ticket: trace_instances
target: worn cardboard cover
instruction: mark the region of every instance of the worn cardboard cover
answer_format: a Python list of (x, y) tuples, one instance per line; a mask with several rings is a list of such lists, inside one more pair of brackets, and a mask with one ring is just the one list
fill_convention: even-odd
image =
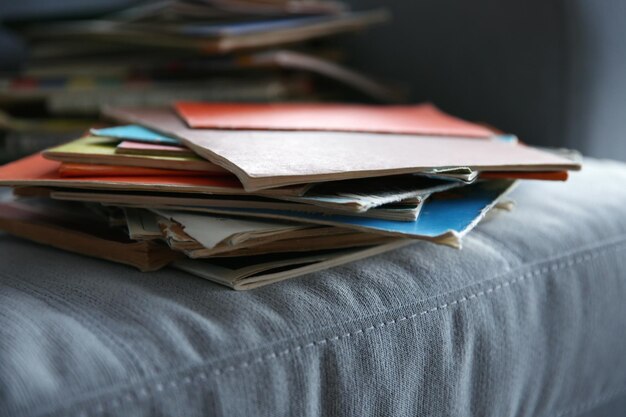
[(109, 227), (97, 219), (86, 216), (82, 218), (72, 213), (65, 213), (52, 205), (40, 207), (18, 202), (0, 203), (0, 229), (10, 234), (42, 244), (85, 255), (131, 265), (143, 271), (152, 271), (162, 268), (174, 260), (182, 258), (181, 254), (171, 250), (164, 245), (151, 242), (136, 242), (129, 239), (116, 229)]

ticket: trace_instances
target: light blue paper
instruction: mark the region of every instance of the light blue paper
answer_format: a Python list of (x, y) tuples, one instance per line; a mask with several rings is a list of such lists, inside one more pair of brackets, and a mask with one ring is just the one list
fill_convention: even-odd
[(147, 143), (177, 145), (181, 145), (177, 139), (167, 136), (161, 134), (152, 130), (143, 127), (138, 125), (128, 125), (97, 129), (90, 129), (91, 135), (114, 138), (132, 141)]

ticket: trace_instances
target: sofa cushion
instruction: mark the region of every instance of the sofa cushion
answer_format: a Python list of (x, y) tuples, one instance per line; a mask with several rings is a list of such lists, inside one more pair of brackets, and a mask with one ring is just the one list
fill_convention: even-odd
[(523, 182), (510, 196), (517, 203), (514, 211), (494, 213), (465, 238), (462, 251), (422, 242), (383, 255), (247, 292), (236, 292), (174, 270), (143, 274), (127, 267), (58, 251), (0, 234), (0, 415), (33, 416), (169, 415), (173, 416), (396, 415), (571, 416), (601, 408), (603, 415), (618, 415), (626, 393), (626, 204), (626, 166), (615, 162), (587, 160), (583, 172), (575, 173), (568, 183)]

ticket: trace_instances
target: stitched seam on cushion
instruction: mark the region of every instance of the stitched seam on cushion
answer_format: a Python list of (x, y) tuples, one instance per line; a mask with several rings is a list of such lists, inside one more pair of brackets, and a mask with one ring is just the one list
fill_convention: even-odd
[[(259, 364), (304, 350), (324, 345), (355, 336), (364, 334), (383, 327), (394, 325), (401, 322), (413, 320), (419, 317), (455, 306), (489, 294), (510, 286), (541, 275), (548, 272), (552, 272), (571, 267), (578, 264), (589, 261), (609, 251), (624, 246), (626, 242), (622, 241), (608, 246), (597, 248), (584, 255), (568, 260), (531, 270), (520, 276), (483, 290), (460, 298), (451, 302), (441, 304), (429, 309), (388, 321), (379, 323), (347, 333), (303, 344), (277, 352), (273, 352), (260, 356), (255, 359), (228, 366), (207, 371), (192, 372), (194, 376), (185, 376), (177, 382), (173, 380), (167, 383), (159, 382), (152, 385), (157, 392), (162, 392), (168, 389), (175, 389), (192, 383), (196, 381), (206, 381), (211, 376), (218, 376)], [(139, 395), (134, 396), (129, 393), (134, 389), (129, 389), (127, 393), (105, 403), (114, 409), (118, 408), (124, 403), (136, 403), (140, 396), (147, 398), (148, 393), (145, 387), (139, 390)], [(106, 409), (101, 401), (95, 408), (100, 415)], [(80, 415), (89, 415), (83, 411)]]
[(626, 386), (621, 386), (621, 387), (607, 392), (599, 396), (594, 399), (580, 404), (574, 407), (565, 410), (558, 413), (553, 417), (563, 417), (568, 415), (577, 414), (588, 411), (619, 396), (620, 395), (626, 393)]
[[(448, 292), (442, 293), (430, 298), (421, 301), (420, 303), (436, 298), (441, 298), (447, 296), (452, 293), (456, 293), (466, 289), (482, 285), (486, 285), (487, 283), (500, 280), (503, 276), (510, 275), (521, 270), (530, 269), (550, 263), (555, 264), (560, 263), (563, 259), (570, 258), (577, 258), (583, 253), (601, 253), (617, 249), (626, 244), (626, 235), (620, 234), (604, 240), (599, 243), (578, 248), (555, 256), (542, 259), (538, 261), (521, 264), (513, 267), (513, 269), (507, 270), (493, 277), (477, 281), (464, 287), (460, 287)], [(405, 305), (398, 308), (405, 308), (409, 305)], [(598, 255), (593, 255), (594, 258)]]
[[(394, 325), (406, 321), (414, 320), (419, 317), (462, 304), (524, 281), (530, 278), (534, 278), (548, 272), (553, 272), (592, 260), (611, 250), (616, 250), (626, 244), (624, 239), (616, 242), (613, 240), (608, 244), (585, 250), (587, 254), (577, 256), (573, 255), (582, 251), (570, 253), (556, 259), (572, 258), (566, 261), (557, 262), (553, 259), (549, 259), (536, 264), (552, 263), (549, 265), (530, 270), (518, 277), (458, 299), (424, 310), (388, 321), (379, 323), (353, 331), (300, 345), (280, 351), (275, 351), (241, 363), (211, 370), (204, 370), (188, 371), (191, 375), (167, 382), (139, 382), (126, 388), (127, 392), (107, 401), (101, 401), (89, 407), (97, 414), (101, 414), (107, 410), (120, 408), (124, 403), (135, 404), (150, 397), (148, 390), (163, 392), (168, 389), (174, 389), (197, 382), (206, 381), (212, 376), (218, 376), (302, 351), (351, 337), (365, 334), (377, 329)], [(85, 408), (77, 414), (83, 416), (89, 415)], [(86, 399), (74, 401), (74, 405), (83, 401), (87, 402), (95, 400)], [(203, 368), (211, 364), (202, 364), (193, 368)], [(47, 414), (54, 411), (46, 411), (38, 415)], [(505, 275), (509, 275), (512, 271), (508, 271)], [(169, 373), (176, 373), (181, 371), (172, 371)], [(135, 390), (137, 394), (130, 394)], [(159, 376), (153, 378), (158, 380)], [(139, 384), (144, 386), (138, 388)]]

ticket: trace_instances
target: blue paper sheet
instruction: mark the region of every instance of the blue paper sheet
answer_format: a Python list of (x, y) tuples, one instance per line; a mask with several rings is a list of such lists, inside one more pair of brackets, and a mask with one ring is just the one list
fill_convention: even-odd
[(159, 133), (138, 125), (128, 125), (97, 129), (90, 129), (91, 134), (96, 136), (116, 138), (120, 139), (146, 143), (164, 144), (173, 145), (180, 145), (180, 143), (177, 139), (163, 135)]
[(485, 181), (439, 193), (433, 194), (424, 204), (417, 220), (413, 221), (399, 221), (375, 219), (344, 215), (326, 215), (278, 210), (269, 210), (238, 208), (218, 209), (209, 209), (214, 213), (271, 218), (276, 218), (288, 220), (353, 228), (364, 231), (375, 232), (410, 238), (442, 238), (447, 237), (459, 239), (476, 225), (481, 218), (489, 211), (502, 195), (506, 193), (512, 186), (514, 181)]

